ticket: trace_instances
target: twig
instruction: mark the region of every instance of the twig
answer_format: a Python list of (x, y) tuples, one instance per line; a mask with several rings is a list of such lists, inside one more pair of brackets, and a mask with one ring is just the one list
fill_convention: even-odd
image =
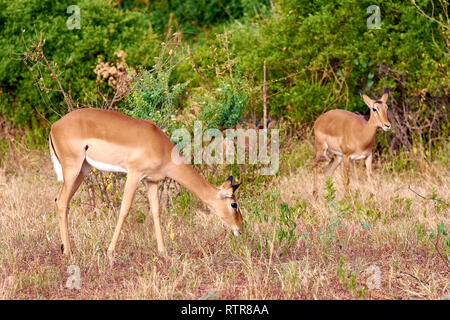
[(225, 47), (227, 58), (227, 69), (228, 69), (230, 74), (230, 78), (233, 84), (232, 62), (231, 64), (231, 62), (229, 49), (228, 32), (225, 30), (224, 36), (225, 40), (224, 45), (225, 43)]
[(52, 67), (50, 63), (45, 56), (42, 48), (43, 44), (42, 39), (42, 35), (41, 33), (40, 38), (38, 43), (31, 41), (31, 42), (34, 46), (34, 50), (37, 54), (36, 59), (40, 59), (44, 61), (47, 68), (51, 73), (53, 78), (59, 86), (59, 90), (63, 96), (67, 106), (69, 112), (73, 110), (74, 109), (73, 104), (74, 104), (72, 100), (66, 93), (55, 71)]
[(449, 204), (446, 202), (440, 199), (436, 198), (425, 197), (419, 194), (411, 188), (410, 184), (409, 187), (408, 187), (410, 191), (411, 191), (420, 197), (426, 200), (432, 200), (440, 202), (448, 206), (450, 206), (450, 204)]
[[(419, 13), (420, 14), (428, 19), (433, 21), (437, 23), (448, 30), (450, 30), (450, 27), (442, 22), (438, 20), (433, 17), (428, 16), (416, 3), (415, 0), (412, 0), (413, 5), (418, 9)], [(433, 3), (433, 7), (434, 9), (434, 5)]]
[(212, 85), (205, 75), (199, 68), (195, 63), (194, 58), (194, 57), (191, 51), (190, 46), (187, 47), (188, 51), (188, 54), (191, 60), (191, 64), (194, 69), (204, 80), (208, 86), (213, 95), (216, 96), (216, 94)]
[[(22, 33), (22, 40), (24, 47), (27, 52), (22, 53), (24, 62), (27, 68), (31, 71), (31, 68), (27, 65), (26, 61), (33, 61), (37, 64), (38, 71), (41, 77), (42, 81), (45, 81), (42, 72), (40, 69), (39, 64), (42, 64), (51, 74), (51, 78), (58, 84), (59, 90), (52, 89), (45, 87), (45, 82), (44, 83), (44, 87), (40, 87), (39, 80), (36, 80), (36, 83), (39, 89), (45, 91), (48, 96), (48, 91), (53, 91), (60, 92), (63, 96), (69, 112), (74, 109), (74, 103), (70, 96), (66, 92), (63, 87), (55, 70), (47, 59), (43, 51), (43, 45), (45, 42), (42, 37), (42, 33), (41, 32), (38, 43), (32, 40), (28, 41), (33, 45), (30, 53), (23, 35)], [(42, 63), (43, 60), (46, 63)]]
[(266, 73), (266, 61), (264, 61), (263, 74), (263, 122), (264, 120), (263, 127), (264, 129), (267, 133), (267, 92)]
[(408, 275), (413, 278), (419, 282), (423, 283), (427, 285), (429, 285), (429, 283), (409, 273), (404, 271), (400, 271), (400, 273)]
[(439, 240), (439, 233), (437, 237), (436, 243), (433, 243), (434, 246), (439, 256), (444, 262), (449, 270), (450, 270), (450, 266), (447, 258), (446, 260), (445, 258), (441, 253), (438, 248), (437, 244)]

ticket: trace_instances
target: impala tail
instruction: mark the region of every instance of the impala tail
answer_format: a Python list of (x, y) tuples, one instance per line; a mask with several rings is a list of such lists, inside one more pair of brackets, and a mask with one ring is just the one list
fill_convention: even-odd
[(55, 171), (57, 176), (57, 180), (61, 182), (63, 181), (63, 177), (62, 168), (55, 150), (52, 139), (51, 134), (50, 132), (49, 137), (49, 147), (50, 153), (54, 168)]

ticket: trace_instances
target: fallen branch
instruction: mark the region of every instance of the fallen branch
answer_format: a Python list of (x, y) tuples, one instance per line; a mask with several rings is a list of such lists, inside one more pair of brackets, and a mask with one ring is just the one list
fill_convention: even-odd
[(450, 266), (447, 258), (446, 260), (445, 258), (439, 250), (439, 249), (437, 245), (437, 244), (439, 240), (439, 234), (436, 241), (436, 243), (433, 243), (434, 246), (439, 256), (444, 262), (448, 269), (450, 270)]
[(440, 202), (448, 206), (450, 206), (450, 204), (440, 199), (436, 198), (425, 197), (421, 195), (412, 189), (410, 185), (409, 186), (409, 190), (416, 194), (418, 196), (426, 200), (431, 200)]
[(400, 271), (400, 273), (405, 274), (413, 278), (419, 282), (424, 284), (429, 285), (429, 283), (409, 273), (404, 271)]

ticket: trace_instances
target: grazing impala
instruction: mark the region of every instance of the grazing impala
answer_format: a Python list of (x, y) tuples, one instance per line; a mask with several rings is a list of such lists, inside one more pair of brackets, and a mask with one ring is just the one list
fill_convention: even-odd
[(210, 184), (187, 163), (177, 164), (172, 160), (172, 152), (181, 157), (167, 136), (152, 121), (135, 119), (117, 112), (99, 109), (79, 109), (68, 114), (52, 125), (49, 140), (49, 148), (58, 180), (63, 182), (56, 201), (62, 244), (61, 248), (64, 254), (70, 256), (71, 252), (67, 221), (68, 205), (72, 197), (89, 171), (93, 167), (99, 170), (127, 173), (127, 177), (117, 225), (111, 242), (108, 249), (108, 257), (112, 258), (121, 229), (129, 211), (136, 190), (141, 180), (145, 180), (148, 187), (148, 197), (151, 207), (158, 250), (161, 254), (165, 252), (161, 229), (158, 190), (157, 182), (167, 177), (174, 179), (193, 193), (214, 211), (227, 226), (232, 229), (235, 235), (239, 235), (242, 218), (234, 193), (238, 185), (233, 185), (231, 175), (219, 188)]
[(315, 143), (315, 156), (312, 163), (314, 174), (314, 182), (313, 193), (317, 195), (317, 167), (320, 161), (324, 160), (327, 155), (331, 158), (326, 174), (328, 176), (332, 174), (339, 164), (343, 161), (344, 182), (345, 192), (349, 192), (349, 164), (350, 160), (365, 159), (366, 171), (369, 183), (373, 188), (372, 169), (372, 150), (375, 143), (375, 137), (378, 126), (386, 131), (390, 130), (391, 126), (387, 116), (387, 107), (386, 102), (390, 91), (386, 88), (380, 100), (373, 100), (361, 92), (361, 96), (363, 100), (370, 109), (370, 119), (367, 121), (361, 116), (345, 110), (331, 110), (319, 116), (314, 125)]

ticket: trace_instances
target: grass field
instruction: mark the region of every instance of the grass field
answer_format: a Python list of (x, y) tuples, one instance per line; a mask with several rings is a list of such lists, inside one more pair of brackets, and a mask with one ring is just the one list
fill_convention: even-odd
[[(236, 238), (226, 229), (215, 215), (207, 212), (198, 199), (183, 190), (169, 206), (162, 205), (162, 221), (167, 257), (158, 255), (151, 216), (142, 183), (116, 247), (116, 262), (110, 267), (106, 253), (116, 222), (119, 208), (97, 200), (95, 209), (90, 205), (88, 189), (84, 183), (72, 201), (69, 216), (69, 230), (74, 250), (72, 260), (68, 261), (60, 252), (60, 237), (54, 202), (59, 188), (47, 150), (18, 150), (4, 159), (0, 172), (0, 299), (192, 299), (207, 298), (230, 299), (442, 299), (450, 295), (450, 272), (448, 259), (450, 246), (450, 208), (444, 202), (423, 199), (411, 191), (409, 187), (421, 195), (446, 201), (450, 198), (449, 145), (444, 145), (433, 163), (427, 163), (421, 151), (376, 157), (374, 177), (376, 182), (375, 194), (371, 194), (366, 184), (362, 160), (353, 166), (350, 183), (352, 194), (344, 199), (341, 178), (342, 168), (338, 168), (331, 182), (320, 176), (321, 192), (316, 200), (312, 195), (311, 140), (294, 141), (282, 148), (281, 167), (278, 176), (266, 178), (245, 174), (234, 178), (244, 182), (237, 194), (244, 218), (244, 233)], [(204, 168), (203, 175), (211, 175), (210, 180), (216, 182), (227, 177), (229, 171), (221, 167), (213, 176), (208, 168)], [(70, 265), (78, 266), (80, 273), (80, 289), (73, 288), (71, 279)]]

